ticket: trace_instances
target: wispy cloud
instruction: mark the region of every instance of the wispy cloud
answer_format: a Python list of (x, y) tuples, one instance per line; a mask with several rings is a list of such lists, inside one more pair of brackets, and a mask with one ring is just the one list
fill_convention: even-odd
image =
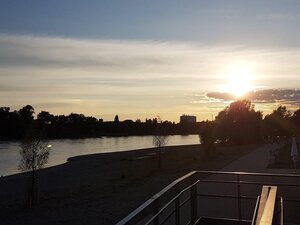
[[(18, 107), (24, 104), (33, 104), (39, 109), (51, 110), (56, 113), (67, 113), (75, 111), (98, 116), (123, 112), (137, 118), (139, 113), (150, 116), (155, 116), (160, 112), (175, 118), (182, 113), (190, 113), (199, 114), (203, 111), (208, 115), (209, 111), (224, 106), (224, 100), (229, 100), (228, 96), (205, 95), (205, 93), (216, 91), (219, 84), (225, 83), (224, 72), (228, 64), (239, 60), (248, 61), (255, 65), (255, 85), (276, 88), (298, 88), (294, 83), (299, 80), (300, 66), (298, 62), (300, 55), (300, 49), (258, 49), (240, 45), (232, 46), (214, 46), (196, 43), (172, 42), (82, 39), (73, 39), (50, 37), (0, 35), (0, 96), (4, 105), (12, 105)], [(193, 93), (200, 93), (202, 97), (192, 97)]]

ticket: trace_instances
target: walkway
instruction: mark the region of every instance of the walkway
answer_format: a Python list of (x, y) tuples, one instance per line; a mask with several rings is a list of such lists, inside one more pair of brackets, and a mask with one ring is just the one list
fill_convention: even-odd
[(273, 149), (279, 148), (283, 146), (283, 144), (278, 145), (276, 144), (268, 144), (264, 146), (263, 146), (252, 152), (244, 156), (221, 169), (221, 171), (232, 171), (253, 172), (265, 172), (269, 162), (270, 158), (270, 150), (275, 150)]

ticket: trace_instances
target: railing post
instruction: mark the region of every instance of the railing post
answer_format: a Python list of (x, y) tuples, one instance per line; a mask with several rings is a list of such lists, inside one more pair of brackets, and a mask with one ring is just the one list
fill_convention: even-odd
[(238, 220), (241, 220), (242, 219), (241, 204), (241, 193), (240, 180), (240, 176), (241, 175), (237, 174), (237, 202), (238, 216)]
[(190, 196), (191, 198), (191, 224), (194, 224), (197, 220), (198, 218), (197, 213), (198, 209), (197, 194), (197, 184), (195, 185), (191, 188)]
[(175, 201), (175, 225), (180, 225), (180, 203), (179, 196)]
[[(175, 201), (175, 225), (180, 225), (180, 195)], [(176, 184), (176, 194), (179, 194), (180, 191), (179, 184)]]
[[(159, 198), (157, 199), (156, 200), (154, 204), (154, 208), (153, 211), (154, 211), (153, 213), (154, 215), (158, 213), (160, 209), (160, 200)], [(159, 216), (158, 216), (154, 219), (153, 224), (154, 225), (159, 225)]]
[(283, 204), (283, 199), (281, 196), (280, 201), (280, 225), (284, 225), (284, 204), (283, 206), (284, 202)]

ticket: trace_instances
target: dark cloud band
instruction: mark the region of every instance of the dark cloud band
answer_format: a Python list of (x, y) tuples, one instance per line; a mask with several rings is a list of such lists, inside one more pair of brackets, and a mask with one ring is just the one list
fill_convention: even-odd
[[(299, 104), (300, 102), (300, 90), (298, 89), (266, 89), (264, 90), (260, 90), (248, 92), (243, 98), (250, 100), (255, 103), (272, 103), (279, 102), (291, 104)], [(215, 92), (210, 92), (206, 94), (208, 98), (217, 99), (215, 100), (231, 101), (236, 100), (236, 98), (233, 94), (229, 93)]]

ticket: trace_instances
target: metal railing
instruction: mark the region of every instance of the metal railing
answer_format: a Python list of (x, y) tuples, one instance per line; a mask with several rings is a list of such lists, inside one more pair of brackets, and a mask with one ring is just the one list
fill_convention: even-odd
[[(172, 217), (172, 224), (180, 225), (182, 217), (180, 213), (183, 207), (189, 203), (189, 220), (183, 224), (196, 224), (200, 217), (198, 213), (199, 199), (200, 197), (224, 199), (236, 199), (237, 211), (236, 210), (237, 218), (226, 218), (251, 224), (252, 218), (247, 219), (243, 218), (242, 205), (242, 201), (245, 200), (256, 202), (260, 193), (258, 192), (253, 195), (242, 195), (242, 187), (253, 185), (259, 186), (266, 185), (275, 185), (279, 187), (300, 187), (300, 175), (288, 174), (254, 173), (242, 172), (203, 171), (194, 171), (176, 180), (151, 198), (118, 223), (116, 225), (145, 224), (161, 225), (171, 221)], [(203, 190), (198, 186), (204, 183), (209, 183), (225, 185), (235, 185), (235, 194), (211, 194), (199, 193), (199, 190)], [(295, 202), (299, 203), (300, 199), (288, 198), (284, 198), (284, 202)], [(280, 218), (280, 224), (283, 225), (283, 209), (283, 199), (280, 199), (282, 208)], [(180, 199), (189, 193), (185, 199), (181, 201)], [(255, 215), (255, 207), (252, 212), (253, 218)], [(281, 177), (282, 178), (287, 181), (284, 182), (280, 181)], [(265, 178), (262, 180), (256, 179), (258, 178)], [(271, 178), (271, 180), (267, 180), (267, 178)], [(295, 180), (291, 182), (294, 178)]]
[(255, 207), (252, 219), (251, 225), (255, 225), (255, 222), (257, 217), (258, 207), (259, 209), (260, 196), (258, 196), (257, 199), (255, 206)]

